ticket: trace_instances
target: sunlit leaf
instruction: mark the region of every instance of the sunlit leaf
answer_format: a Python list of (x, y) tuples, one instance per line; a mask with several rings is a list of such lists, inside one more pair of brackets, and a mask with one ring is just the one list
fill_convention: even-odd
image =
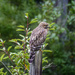
[(53, 52), (50, 50), (43, 50), (43, 52)]
[(3, 41), (4, 44), (6, 41)]
[(18, 29), (15, 31), (24, 31), (24, 29)]
[(2, 59), (8, 59), (10, 57), (7, 56)]
[(24, 37), (24, 35), (20, 34), (18, 35), (21, 36), (23, 39)]
[(44, 62), (48, 63), (47, 57), (45, 57), (42, 59), (42, 63), (46, 63)]
[(36, 17), (35, 19), (32, 19), (30, 23), (28, 24), (30, 24), (34, 23), (38, 21)]
[(17, 41), (23, 41), (21, 39), (17, 39)]
[(17, 53), (14, 53), (10, 52), (10, 57), (12, 55), (16, 55), (17, 57)]
[(15, 42), (19, 45), (21, 44), (19, 42)]
[(7, 50), (8, 51), (13, 47), (11, 46), (9, 46)]
[(8, 41), (16, 43), (17, 41), (17, 39), (13, 39)]
[(1, 42), (0, 42), (1, 45), (3, 43)]
[(16, 44), (15, 49), (20, 49), (24, 47), (21, 46), (17, 45)]
[(3, 50), (5, 50), (5, 47), (3, 47)]
[(49, 41), (50, 38), (48, 37), (47, 36), (46, 41)]
[(48, 26), (52, 27), (55, 23), (52, 23)]
[(31, 31), (29, 31), (28, 34), (29, 35), (33, 32)]
[(1, 47), (3, 45), (1, 44), (0, 44)]
[(50, 30), (55, 30), (55, 28), (50, 28)]
[(2, 61), (2, 60), (5, 55), (4, 53), (0, 58), (0, 61)]
[(25, 13), (25, 17), (28, 18), (28, 13)]
[(21, 48), (17, 45), (16, 47), (15, 45), (15, 49), (19, 49)]
[(22, 25), (20, 25), (16, 27), (24, 28), (24, 26)]
[(0, 49), (0, 50), (4, 50), (2, 49)]
[(0, 68), (0, 72), (2, 72), (4, 68)]
[(44, 46), (45, 47), (49, 44), (47, 43), (45, 43)]
[(0, 39), (1, 42), (4, 42), (2, 41), (4, 40)]

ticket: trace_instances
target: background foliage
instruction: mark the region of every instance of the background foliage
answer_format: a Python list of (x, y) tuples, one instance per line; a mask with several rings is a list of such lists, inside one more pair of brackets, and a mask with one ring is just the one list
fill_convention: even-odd
[[(66, 27), (62, 27), (62, 25), (61, 24), (57, 24), (57, 22), (56, 22), (60, 16), (64, 16), (61, 13), (60, 9), (57, 7), (55, 7), (55, 5), (56, 1), (47, 0), (41, 1), (43, 0), (38, 1), (38, 0), (4, 0), (0, 0), (0, 34), (0, 38), (3, 38), (1, 39), (6, 40), (6, 42), (1, 40), (0, 45), (0, 49), (1, 49), (5, 50), (6, 53), (6, 56), (4, 52), (0, 50), (0, 68), (0, 73), (6, 75), (10, 75), (10, 71), (5, 67), (10, 66), (7, 68), (10, 68), (12, 73), (16, 75), (16, 73), (22, 74), (24, 73), (24, 69), (26, 69), (25, 72), (28, 73), (28, 68), (29, 63), (26, 61), (26, 64), (24, 64), (24, 59), (25, 60), (28, 60), (29, 55), (27, 51), (27, 48), (29, 51), (28, 42), (28, 41), (26, 42), (26, 46), (27, 46), (25, 51), (26, 51), (27, 54), (25, 59), (24, 56), (24, 51), (18, 48), (24, 47), (24, 43), (22, 41), (24, 41), (26, 32), (24, 32), (23, 33), (23, 29), (27, 27), (27, 19), (25, 18), (25, 14), (26, 12), (29, 13), (28, 23), (29, 22), (34, 18), (36, 18), (38, 19), (38, 23), (30, 24), (29, 27), (30, 28), (29, 30), (31, 31), (37, 26), (40, 21), (45, 21), (51, 24), (53, 23), (55, 25), (52, 25), (53, 28), (49, 31), (48, 35), (44, 44), (46, 47), (44, 51), (43, 56), (43, 75), (75, 75), (75, 41), (75, 1), (71, 0), (68, 2), (67, 7), (68, 8), (66, 18), (67, 16)], [(61, 40), (60, 36), (63, 32), (63, 35), (66, 30), (66, 37), (67, 37), (63, 44)], [(28, 37), (29, 37), (31, 32), (30, 31), (26, 40), (30, 40), (29, 39)], [(17, 26), (19, 26), (18, 29), (20, 29), (21, 27), (22, 30), (17, 30), (16, 32)], [(11, 40), (11, 42), (15, 42), (13, 44), (7, 41)], [(16, 60), (15, 63), (17, 65), (15, 68), (14, 61), (15, 60)], [(3, 42), (5, 46), (2, 47), (2, 46)], [(45, 51), (45, 50), (49, 50), (49, 52)], [(12, 60), (11, 61), (12, 58), (13, 60), (13, 63)], [(20, 58), (18, 57), (19, 55), (20, 57)], [(7, 60), (2, 60), (5, 59)], [(19, 46), (20, 43), (20, 47)], [(8, 49), (6, 50), (4, 49)], [(21, 64), (22, 62), (23, 64)], [(14, 66), (11, 66), (12, 65)]]

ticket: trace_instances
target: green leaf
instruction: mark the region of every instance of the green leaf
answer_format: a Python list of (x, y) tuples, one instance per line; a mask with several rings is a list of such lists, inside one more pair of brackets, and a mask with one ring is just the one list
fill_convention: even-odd
[(23, 39), (24, 37), (24, 35), (20, 34), (18, 35), (21, 36)]
[(4, 44), (6, 41), (3, 41)]
[(49, 41), (50, 38), (48, 37), (47, 36), (46, 41)]
[(1, 44), (0, 44), (1, 47), (3, 45)]
[(20, 25), (16, 27), (24, 28), (24, 26), (22, 25)]
[(43, 60), (42, 64), (43, 63), (46, 63), (44, 62), (48, 63), (48, 60)]
[(1, 67), (0, 72), (2, 72), (4, 68), (2, 68)]
[(15, 49), (19, 49), (24, 47), (18, 45), (17, 45), (16, 44)]
[(5, 73), (1, 72), (0, 71), (0, 75), (3, 75)]
[(24, 29), (18, 29), (15, 31), (24, 31)]
[(15, 45), (15, 49), (19, 49), (21, 48), (17, 45), (16, 47)]
[(7, 56), (2, 59), (8, 59), (10, 57)]
[(21, 39), (17, 39), (17, 41), (23, 41)]
[(13, 47), (11, 46), (9, 46), (7, 50), (8, 51)]
[(47, 57), (45, 57), (42, 59), (42, 63), (46, 62), (47, 64), (48, 62)]
[(3, 43), (1, 42), (0, 42), (1, 45)]
[(17, 41), (16, 44), (20, 45), (19, 41), (18, 43)]
[(28, 18), (28, 13), (25, 13), (25, 17)]
[(48, 26), (52, 27), (55, 23), (52, 23)]
[(75, 1), (72, 1), (72, 4), (75, 5)]
[(50, 50), (43, 50), (43, 52), (53, 52)]
[(4, 50), (2, 49), (0, 49), (0, 50)]
[(16, 43), (17, 41), (17, 39), (13, 39), (8, 41)]
[(44, 57), (43, 60), (46, 60), (47, 58), (48, 57)]
[(2, 41), (4, 40), (0, 39), (1, 42), (4, 42)]
[(5, 54), (4, 54), (0, 57), (0, 61), (2, 61), (3, 58)]
[(49, 43), (45, 43), (45, 46), (49, 45), (47, 44)]
[(31, 31), (29, 31), (28, 34), (29, 35), (33, 32)]
[(55, 28), (50, 28), (50, 30), (55, 30)]
[(28, 24), (30, 24), (34, 23), (38, 21), (36, 17), (35, 19), (32, 19), (30, 23)]
[(17, 53), (14, 53), (10, 52), (10, 56), (14, 55), (17, 56)]

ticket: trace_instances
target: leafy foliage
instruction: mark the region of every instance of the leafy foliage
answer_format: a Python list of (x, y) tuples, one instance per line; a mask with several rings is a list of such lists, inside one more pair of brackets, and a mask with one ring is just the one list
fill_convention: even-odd
[[(29, 36), (31, 33), (31, 32), (28, 27), (30, 25), (28, 24), (34, 23), (37, 22), (36, 19), (33, 19), (29, 22), (31, 23), (28, 23), (28, 17), (29, 19), (28, 14), (27, 12), (25, 15), (25, 16), (27, 19), (27, 28), (26, 28), (22, 25), (16, 26), (18, 27), (17, 31), (23, 31), (21, 32), (25, 33), (25, 35), (21, 34), (18, 35), (22, 38), (20, 39), (21, 38), (13, 39), (9, 40), (9, 42), (15, 43), (14, 49), (12, 50), (16, 50), (19, 52), (15, 53), (17, 52), (11, 52), (12, 46), (9, 46), (7, 49), (5, 46), (5, 40), (4, 42), (1, 38), (0, 40), (1, 46), (2, 48), (0, 50), (4, 52), (6, 54), (3, 54), (0, 58), (0, 62), (3, 63), (2, 61), (5, 60), (10, 59), (13, 64), (13, 65), (8, 66), (8, 68), (6, 68), (10, 73), (14, 75), (19, 74), (21, 75), (22, 73), (24, 75), (29, 73), (29, 61), (28, 63), (30, 49), (29, 46)], [(47, 59), (46, 58), (48, 57), (44, 57), (43, 59), (43, 63), (48, 63)], [(43, 49), (49, 44), (45, 43), (43, 46)], [(45, 50), (42, 52), (53, 52), (50, 50)], [(50, 25), (50, 26), (51, 27), (53, 24)], [(4, 67), (6, 67), (5, 64)], [(6, 55), (8, 56), (5, 56)]]
[(0, 70), (0, 74), (2, 75), (6, 75), (7, 73), (6, 71), (4, 74), (3, 70), (5, 69), (1, 68)]
[[(62, 26), (55, 23), (52, 27), (54, 28), (50, 29), (49, 35), (48, 33), (48, 37), (47, 35), (48, 38), (46, 39), (46, 43), (50, 44), (48, 46), (47, 44), (46, 50), (52, 50), (52, 52), (48, 53), (44, 53), (46, 54), (42, 55), (47, 57), (46, 59), (48, 60), (48, 64), (47, 62), (46, 65), (47, 66), (45, 70), (43, 72), (44, 75), (48, 74), (51, 75), (49, 74), (53, 75), (57, 74), (58, 75), (65, 75), (69, 74), (69, 75), (73, 74), (73, 75), (75, 74), (74, 69), (75, 65), (74, 64), (75, 61), (74, 56), (75, 56), (74, 52), (75, 48), (74, 47), (75, 43), (74, 45), (75, 38), (75, 34), (74, 33), (75, 29), (74, 25), (75, 27), (74, 22), (75, 24), (74, 19), (74, 15), (75, 17), (74, 11), (75, 1), (71, 1), (70, 5), (69, 6), (69, 12), (67, 16), (68, 16), (67, 24), (68, 28), (66, 28), (60, 27)], [(37, 14), (39, 15), (35, 17), (38, 17), (40, 22), (40, 20), (42, 21), (46, 21), (50, 23), (51, 25), (52, 21), (54, 21), (61, 15), (60, 13), (60, 9), (59, 11), (58, 7), (55, 7), (53, 6), (55, 2), (53, 0), (52, 2), (49, 0), (45, 1), (47, 0), (43, 0), (46, 2), (42, 4), (42, 14)], [(67, 35), (66, 33), (67, 38), (64, 43), (64, 44), (62, 43), (60, 37), (58, 37), (62, 35), (60, 34), (64, 32), (65, 31), (67, 31)], [(52, 31), (50, 30), (54, 30), (55, 31)], [(45, 63), (43, 64), (44, 66), (45, 64)]]
[[(29, 36), (28, 38), (29, 29), (28, 28), (24, 29), (26, 28), (22, 25), (19, 25), (17, 31), (24, 31), (24, 34), (26, 31), (26, 34), (24, 35), (20, 34), (19, 37), (20, 35), (21, 39), (12, 39), (8, 41), (14, 43), (15, 43), (14, 50), (18, 50), (19, 52), (18, 53), (12, 52), (9, 50), (13, 47), (11, 46), (9, 46), (6, 50), (5, 44), (4, 46), (5, 43), (6, 42), (1, 39), (0, 38), (0, 42), (2, 45), (0, 46), (4, 47), (0, 49), (1, 50), (6, 53), (4, 54), (0, 57), (0, 61), (1, 63), (3, 59), (8, 59), (9, 58), (13, 64), (14, 65), (10, 65), (9, 68), (11, 69), (10, 72), (15, 75), (16, 74), (23, 74), (23, 75), (29, 72), (29, 64), (28, 60), (29, 56)], [(26, 16), (27, 20), (28, 18), (28, 14), (27, 16), (28, 13), (26, 13), (27, 18)], [(5, 55), (6, 54), (9, 56), (4, 57)], [(27, 21), (27, 25), (29, 25), (28, 22), (28, 20)], [(24, 73), (24, 70), (28, 72)], [(34, 22), (35, 22), (35, 21), (34, 20)], [(9, 53), (9, 51), (10, 51), (10, 52)]]
[(69, 24), (70, 25), (74, 23), (75, 25), (75, 13), (74, 15), (75, 11), (75, 1), (70, 1), (72, 2), (68, 4), (69, 9), (70, 11), (69, 10), (68, 20), (67, 20)]
[[(3, 68), (0, 68), (0, 74), (10, 75), (11, 71), (13, 75), (14, 74), (19, 74), (17, 73), (24, 75), (28, 74), (29, 70), (29, 65), (28, 61), (29, 55), (29, 47), (28, 40), (29, 42), (29, 37), (32, 31), (30, 30), (33, 29), (35, 27), (36, 27), (37, 24), (35, 23), (34, 22), (37, 22), (37, 21), (36, 17), (37, 19), (38, 17), (38, 22), (42, 21), (45, 21), (49, 23), (50, 25), (50, 30), (48, 34), (45, 42), (43, 46), (44, 51), (43, 52), (43, 57), (42, 61), (43, 65), (43, 75), (75, 75), (75, 56), (75, 22), (75, 1), (72, 0), (68, 5), (68, 10), (67, 20), (66, 25), (67, 23), (67, 28), (65, 28), (61, 27), (61, 23), (60, 25), (52, 22), (56, 22), (57, 18), (61, 15), (60, 13), (60, 9), (56, 7), (54, 7), (55, 3), (55, 1), (53, 0), (42, 0), (45, 1), (39, 4), (36, 4), (34, 0), (0, 0), (0, 33), (0, 37), (3, 39), (0, 39), (0, 63), (0, 67), (2, 66), (4, 61), (5, 61), (5, 64), (8, 69), (5, 69), (5, 65), (3, 70)], [(61, 40), (59, 36), (61, 36), (59, 35), (65, 31), (66, 29), (67, 33), (66, 32), (67, 39), (65, 41), (63, 46), (63, 43), (59, 40)], [(26, 20), (25, 17), (28, 18), (29, 24), (35, 24), (33, 25), (29, 25), (27, 36), (28, 37), (24, 36), (26, 35), (27, 22), (27, 18)], [(26, 47), (24, 51), (24, 48), (25, 41), (24, 39), (26, 38)], [(19, 28), (16, 30), (17, 26)], [(8, 39), (10, 43), (7, 42)], [(25, 64), (24, 65), (24, 61), (25, 59)], [(31, 19), (34, 18), (35, 17), (35, 19)], [(25, 12), (26, 14), (24, 15)], [(25, 71), (26, 73), (23, 72)], [(27, 11), (28, 13), (26, 13)], [(29, 15), (27, 14), (29, 13)], [(29, 18), (27, 17), (29, 16)], [(25, 54), (24, 53), (25, 50)], [(9, 40), (10, 39), (12, 40)], [(25, 58), (24, 57), (25, 55)]]
[[(19, 24), (24, 25), (26, 23), (25, 14), (24, 13), (28, 12), (30, 17), (29, 20), (30, 22), (31, 18), (34, 18), (35, 16), (36, 15), (38, 15), (36, 14), (40, 11), (39, 10), (35, 10), (39, 8), (37, 7), (35, 2), (33, 1), (35, 0), (32, 1), (28, 0), (30, 1), (24, 0), (20, 0), (22, 1), (18, 0), (14, 1), (16, 0), (11, 1), (13, 0), (5, 0), (7, 1), (3, 0), (0, 0), (0, 8), (1, 6), (0, 11), (0, 37), (4, 39), (5, 40), (9, 40), (10, 39), (19, 37), (18, 34), (20, 33), (16, 32), (16, 29)], [(37, 13), (35, 13), (36, 11)], [(33, 15), (31, 14), (35, 14)], [(26, 25), (25, 26), (26, 28)]]

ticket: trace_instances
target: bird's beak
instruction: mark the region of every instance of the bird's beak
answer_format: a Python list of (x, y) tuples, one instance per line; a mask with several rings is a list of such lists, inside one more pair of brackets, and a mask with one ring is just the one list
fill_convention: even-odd
[(47, 28), (50, 28), (48, 25)]

